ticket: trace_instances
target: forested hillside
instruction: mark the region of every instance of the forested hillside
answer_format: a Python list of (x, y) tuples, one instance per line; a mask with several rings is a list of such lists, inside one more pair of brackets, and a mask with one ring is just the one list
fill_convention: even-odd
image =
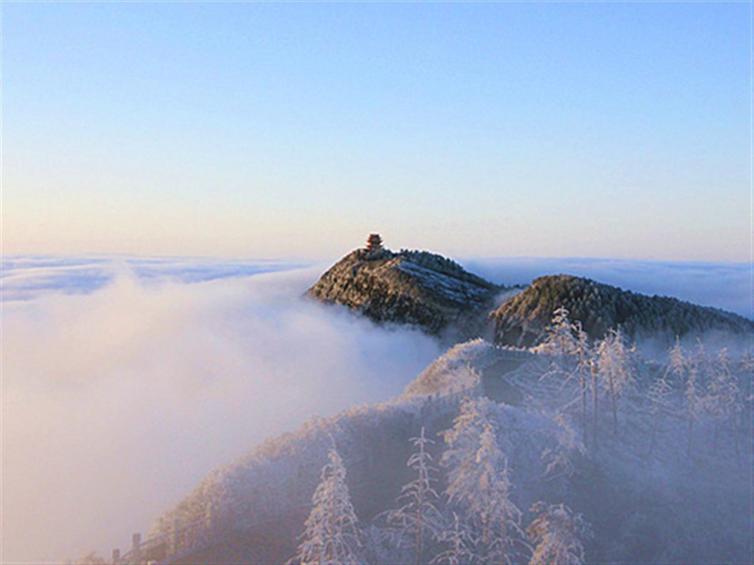
[(347, 255), (328, 270), (308, 292), (308, 296), (323, 302), (343, 305), (379, 323), (394, 323), (414, 325), (433, 335), (439, 335), (448, 332), (465, 337), (481, 334), (486, 324), (485, 315), (494, 305), (495, 296), (502, 288), (464, 270), (460, 265), (442, 256), (423, 251), (402, 250), (397, 253), (381, 247), (377, 250), (358, 249)]
[(525, 290), (504, 303), (490, 315), (495, 323), (495, 340), (497, 344), (524, 346), (536, 344), (544, 337), (546, 328), (556, 309), (562, 307), (568, 310), (572, 319), (580, 324), (590, 338), (601, 338), (611, 329), (619, 328), (631, 338), (653, 338), (671, 342), (678, 336), (683, 337), (689, 334), (700, 336), (714, 331), (735, 334), (754, 334), (754, 322), (740, 316), (714, 308), (699, 306), (670, 297), (642, 295), (588, 279), (567, 275), (552, 275), (538, 278)]
[(180, 541), (180, 563), (202, 563), (241, 558), (260, 563), (406, 563), (746, 562), (751, 552), (748, 476), (751, 465), (751, 357), (737, 357), (727, 351), (706, 351), (702, 343), (689, 350), (676, 343), (662, 360), (643, 359), (619, 330), (594, 341), (560, 309), (547, 329), (542, 345), (530, 350), (496, 347), (480, 339), (456, 346), (427, 369), (393, 402), (355, 408), (334, 418), (314, 420), (297, 432), (266, 442), (242, 460), (211, 475), (179, 505), (162, 517), (154, 530), (168, 536), (190, 524), (199, 524)]

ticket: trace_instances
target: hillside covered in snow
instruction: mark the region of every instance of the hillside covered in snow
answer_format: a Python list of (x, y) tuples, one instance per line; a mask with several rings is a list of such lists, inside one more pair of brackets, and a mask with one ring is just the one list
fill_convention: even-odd
[(751, 464), (751, 357), (677, 344), (660, 359), (643, 359), (621, 332), (610, 332), (603, 340), (592, 340), (560, 309), (549, 326), (542, 344), (533, 349), (501, 348), (479, 338), (454, 346), (409, 384), (402, 395), (386, 403), (356, 407), (332, 418), (313, 420), (296, 432), (268, 440), (242, 459), (211, 474), (177, 506), (160, 518), (153, 531), (154, 557), (168, 563), (249, 562), (258, 563), (447, 563), (746, 562), (752, 552), (749, 479)]

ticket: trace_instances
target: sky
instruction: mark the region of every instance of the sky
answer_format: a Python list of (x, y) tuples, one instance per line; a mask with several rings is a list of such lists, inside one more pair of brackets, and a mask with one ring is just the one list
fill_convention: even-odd
[(750, 154), (750, 6), (746, 3), (646, 3), (388, 4), (4, 3), (2, 9), (3, 146), (2, 253), (123, 253), (311, 259), (333, 258), (360, 244), (369, 231), (380, 231), (389, 246), (427, 248), (455, 256), (601, 257), (705, 261), (749, 261), (751, 245)]

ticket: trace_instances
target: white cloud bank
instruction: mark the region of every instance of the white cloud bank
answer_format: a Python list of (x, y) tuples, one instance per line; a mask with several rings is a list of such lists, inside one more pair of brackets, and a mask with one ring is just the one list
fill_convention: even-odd
[(319, 271), (305, 270), (188, 284), (162, 281), (145, 284), (142, 279), (123, 273), (90, 294), (43, 294), (25, 302), (9, 301), (4, 305), (2, 350), (3, 398), (3, 561), (39, 562), (77, 556), (91, 549), (108, 552), (111, 547), (128, 545), (131, 531), (143, 530), (159, 514), (192, 488), (209, 469), (229, 462), (266, 437), (293, 428), (311, 415), (332, 413), (359, 402), (385, 399), (397, 393), (440, 352), (432, 340), (414, 331), (382, 329), (336, 308), (326, 308), (298, 298)]

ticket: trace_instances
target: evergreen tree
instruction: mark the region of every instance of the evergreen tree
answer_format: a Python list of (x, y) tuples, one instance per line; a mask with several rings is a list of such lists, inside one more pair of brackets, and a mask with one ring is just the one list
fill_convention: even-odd
[(464, 403), (452, 429), (444, 434), (448, 448), (443, 457), (443, 463), (448, 469), (448, 482), (446, 493), (448, 500), (462, 512), (462, 519), (469, 524), (475, 534), (476, 556), (485, 563), (497, 563), (510, 564), (525, 545), (523, 532), (520, 527), (521, 513), (511, 499), (511, 485), (507, 460), (498, 444), (490, 414), (489, 400), (469, 401)]
[(576, 342), (577, 370), (580, 393), (580, 405), (581, 415), (582, 437), (583, 441), (586, 442), (587, 430), (587, 375), (590, 373), (593, 362), (593, 352), (587, 334), (583, 330), (582, 323), (578, 322), (574, 325), (576, 333)]
[(571, 358), (579, 353), (579, 344), (577, 336), (577, 326), (570, 321), (567, 308), (559, 307), (553, 313), (551, 324), (547, 327), (544, 339), (535, 350), (552, 356), (552, 362), (551, 367), (546, 376), (556, 376), (568, 381), (572, 376), (572, 367)]
[(433, 565), (469, 565), (474, 561), (475, 556), (472, 537), (469, 532), (467, 525), (462, 522), (456, 513), (453, 513), (453, 519), (450, 527), (439, 534), (438, 539), (446, 545), (447, 549), (434, 557), (430, 563)]
[(577, 340), (575, 336), (575, 332), (576, 328), (569, 318), (569, 311), (563, 307), (559, 307), (553, 313), (551, 323), (546, 330), (546, 335), (539, 349), (544, 352), (560, 356), (566, 356), (575, 354), (577, 350)]
[(670, 383), (671, 379), (675, 380), (680, 385), (685, 383), (688, 366), (688, 361), (680, 343), (680, 339), (677, 336), (674, 346), (668, 351), (669, 360), (666, 372), (666, 380)]
[(597, 362), (600, 376), (611, 400), (614, 433), (617, 434), (618, 423), (617, 414), (617, 406), (618, 400), (625, 390), (633, 382), (633, 373), (629, 356), (629, 351), (620, 330), (610, 330), (606, 336), (599, 344), (597, 348)]
[(358, 527), (358, 521), (350, 499), (350, 494), (345, 480), (346, 470), (338, 453), (333, 446), (328, 453), (328, 462), (322, 469), (320, 482), (316, 489), (312, 499), (313, 507), (305, 523), (305, 529), (296, 555), (290, 562), (301, 565), (360, 565), (362, 561), (359, 556), (361, 549), (361, 537)]
[(582, 565), (585, 561), (583, 542), (592, 536), (591, 529), (583, 518), (581, 514), (574, 514), (565, 504), (549, 505), (543, 502), (538, 502), (530, 509), (538, 515), (529, 526), (526, 531), (534, 544), (534, 548), (529, 565)]
[(439, 533), (442, 517), (436, 505), (440, 498), (434, 488), (436, 470), (433, 464), (432, 456), (427, 450), (427, 446), (433, 442), (426, 438), (423, 426), (419, 437), (410, 439), (416, 450), (408, 459), (407, 464), (416, 474), (416, 478), (402, 488), (401, 495), (398, 500), (401, 505), (398, 509), (387, 512), (387, 523), (397, 528), (403, 540), (407, 539), (411, 541), (414, 551), (416, 565), (424, 562), (424, 554), (427, 538), (435, 537)]
[(550, 479), (561, 477), (568, 479), (575, 473), (576, 468), (574, 462), (574, 458), (580, 454), (585, 454), (586, 450), (583, 444), (578, 438), (576, 432), (567, 420), (561, 413), (554, 417), (554, 422), (557, 426), (556, 436), (557, 442), (554, 447), (549, 447), (543, 450), (541, 457), (546, 466), (544, 475)]

